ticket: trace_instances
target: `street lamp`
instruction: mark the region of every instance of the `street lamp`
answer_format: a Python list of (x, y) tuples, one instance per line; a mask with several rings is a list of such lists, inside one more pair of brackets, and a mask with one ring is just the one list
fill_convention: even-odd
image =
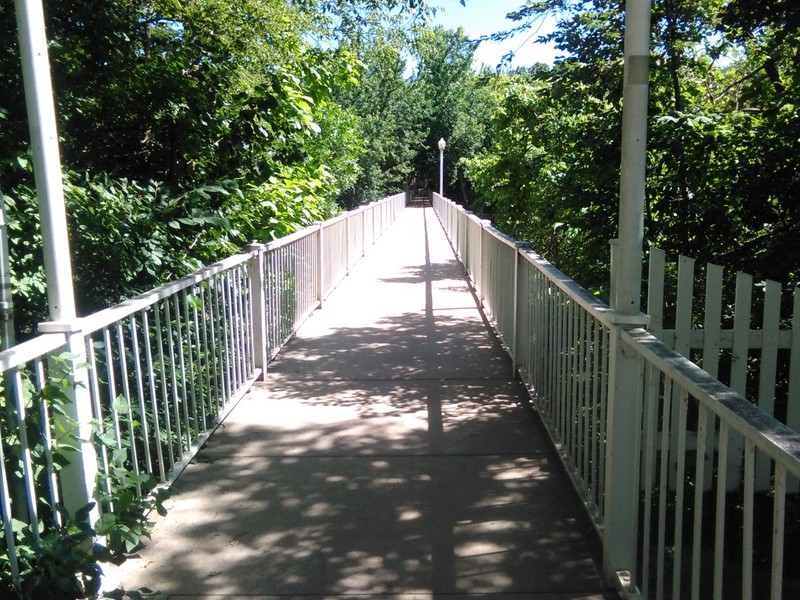
[(440, 182), (439, 191), (440, 196), (443, 196), (443, 187), (444, 165), (444, 157), (443, 153), (446, 146), (446, 142), (443, 137), (438, 142), (438, 147), (440, 151), (440, 169), (439, 178)]

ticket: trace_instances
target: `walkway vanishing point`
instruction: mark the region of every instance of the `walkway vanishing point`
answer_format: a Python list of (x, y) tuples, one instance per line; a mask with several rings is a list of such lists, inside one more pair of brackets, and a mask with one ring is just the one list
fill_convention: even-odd
[(511, 363), (479, 310), (459, 264), (431, 208), (409, 207), (269, 366), (267, 377), (240, 402), (173, 486), (167, 517), (158, 521), (151, 541), (118, 571), (109, 574), (106, 590), (118, 587), (150, 597), (179, 599), (288, 598), (482, 598), (578, 600), (617, 598), (601, 579), (599, 541), (535, 412), (528, 406), (524, 388), (511, 377)]

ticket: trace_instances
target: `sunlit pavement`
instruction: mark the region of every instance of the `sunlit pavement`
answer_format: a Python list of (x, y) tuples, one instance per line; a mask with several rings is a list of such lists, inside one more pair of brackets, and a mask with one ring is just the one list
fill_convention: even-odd
[(174, 486), (167, 517), (158, 521), (152, 540), (122, 568), (110, 573), (105, 587), (171, 598), (382, 598), (415, 599), (491, 597), (567, 600), (617, 598), (601, 580), (599, 543), (535, 413), (525, 406), (525, 392), (511, 376), (511, 364), (477, 307), (476, 300), (431, 208), (408, 208), (270, 366), (266, 380), (241, 401)]

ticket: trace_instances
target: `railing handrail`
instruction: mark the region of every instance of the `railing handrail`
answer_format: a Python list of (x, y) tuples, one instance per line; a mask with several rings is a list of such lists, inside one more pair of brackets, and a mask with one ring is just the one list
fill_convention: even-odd
[(715, 414), (724, 418), (730, 427), (748, 439), (752, 440), (758, 449), (786, 468), (789, 473), (800, 478), (800, 434), (757, 407), (743, 396), (735, 392), (692, 362), (672, 349), (646, 330), (639, 328), (622, 332), (622, 336), (629, 347), (672, 379)]
[(620, 313), (592, 295), (585, 289), (538, 254), (530, 250), (524, 248), (520, 250), (520, 255), (542, 273), (555, 285), (572, 299), (606, 326), (619, 325), (628, 323), (633, 324), (640, 324), (645, 315), (630, 316)]
[[(200, 269), (171, 282), (164, 284), (118, 304), (89, 315), (77, 319), (78, 329), (84, 333), (89, 334), (100, 330), (120, 320), (128, 317), (172, 295), (201, 283), (217, 274), (247, 262), (255, 253), (250, 250), (227, 258)], [(45, 332), (48, 327), (48, 323), (44, 323), (41, 327)]]
[[(266, 250), (274, 250), (291, 244), (306, 237), (315, 233), (318, 229), (319, 225), (313, 225), (287, 235), (265, 243), (264, 244)], [(321, 223), (328, 223), (325, 221)]]
[(66, 335), (59, 333), (49, 333), (47, 334), (41, 334), (29, 340), (20, 343), (10, 348), (0, 352), (0, 371), (4, 372), (21, 366), (40, 357), (54, 352), (66, 344)]
[[(84, 317), (77, 318), (71, 329), (79, 330), (87, 334), (95, 332), (115, 322), (128, 317), (176, 293), (194, 286), (221, 272), (244, 263), (253, 257), (256, 252), (245, 250), (186, 275), (172, 282), (166, 283), (113, 306)], [(266, 251), (272, 251), (288, 245), (315, 233), (319, 226), (312, 225), (290, 234), (263, 244)], [(321, 222), (324, 227), (328, 227), (346, 219), (351, 215), (366, 211), (378, 204), (374, 202), (352, 211), (344, 212), (331, 219)], [(3, 369), (23, 364), (25, 360), (13, 364), (11, 358), (1, 358), (7, 352), (12, 352), (13, 347), (0, 353), (0, 364)], [(58, 335), (49, 332), (53, 325), (44, 322), (40, 330), (47, 335)], [(65, 324), (57, 324), (61, 329)]]

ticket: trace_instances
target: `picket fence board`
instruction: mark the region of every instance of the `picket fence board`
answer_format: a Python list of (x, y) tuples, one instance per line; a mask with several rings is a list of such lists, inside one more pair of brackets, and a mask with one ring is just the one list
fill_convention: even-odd
[[(736, 276), (734, 301), (725, 298), (724, 268), (711, 263), (706, 264), (702, 282), (698, 282), (695, 259), (683, 256), (677, 258), (677, 275), (669, 275), (666, 253), (661, 249), (650, 248), (647, 309), (650, 320), (648, 329), (666, 344), (682, 355), (699, 363), (711, 376), (718, 377), (723, 359), (729, 364), (726, 385), (743, 396), (748, 397), (764, 411), (774, 416), (776, 411), (779, 368), (788, 360), (789, 376), (785, 421), (793, 429), (800, 430), (800, 328), (788, 328), (781, 323), (782, 284), (771, 280), (760, 283), (757, 292), (752, 275), (740, 272)], [(733, 435), (728, 442), (727, 485), (732, 491), (742, 484), (744, 441)], [(758, 460), (755, 468), (756, 490), (769, 490), (773, 478), (767, 461)], [(793, 293), (792, 323), (800, 323), (800, 286)], [(723, 309), (732, 303), (734, 311), (732, 325), (724, 326)], [(668, 296), (671, 300), (674, 322), (665, 324)], [(760, 314), (753, 314), (754, 299), (763, 307)], [(677, 467), (675, 460), (670, 458), (670, 473), (676, 473)], [(675, 432), (677, 423), (673, 414), (671, 431)], [(675, 265), (671, 264), (669, 273), (675, 273)], [(696, 294), (695, 286), (703, 296), (702, 300)], [(707, 477), (706, 486), (711, 486), (711, 477)], [(671, 476), (670, 487), (677, 483)], [(753, 359), (757, 359), (757, 368), (753, 368)], [(702, 315), (694, 313), (702, 307)], [(708, 441), (712, 439), (712, 432), (708, 432)], [(799, 483), (791, 482), (796, 490)]]

